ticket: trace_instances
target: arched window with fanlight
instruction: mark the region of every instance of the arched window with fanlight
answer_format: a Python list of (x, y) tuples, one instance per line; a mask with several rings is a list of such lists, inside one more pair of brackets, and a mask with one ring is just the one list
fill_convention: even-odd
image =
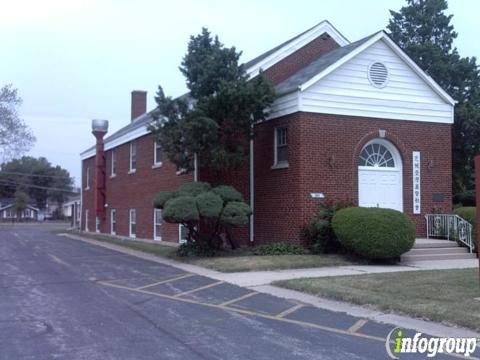
[(369, 167), (384, 168), (392, 168), (396, 167), (395, 161), (394, 157), (389, 149), (383, 144), (374, 142), (366, 145), (363, 149), (359, 157), (359, 166)]

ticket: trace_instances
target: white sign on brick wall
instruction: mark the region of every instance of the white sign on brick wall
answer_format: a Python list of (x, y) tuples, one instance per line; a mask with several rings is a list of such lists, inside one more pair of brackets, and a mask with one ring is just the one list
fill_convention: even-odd
[(420, 152), (414, 150), (412, 162), (413, 164), (413, 214), (421, 214), (421, 163)]

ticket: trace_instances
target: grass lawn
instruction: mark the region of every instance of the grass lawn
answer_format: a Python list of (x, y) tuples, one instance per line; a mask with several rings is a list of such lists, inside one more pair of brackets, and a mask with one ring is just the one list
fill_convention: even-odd
[(171, 246), (132, 240), (125, 240), (110, 236), (72, 232), (83, 237), (126, 247), (135, 250), (141, 251), (163, 257), (208, 268), (222, 272), (235, 272), (258, 271), (288, 269), (321, 267), (360, 264), (359, 260), (352, 259), (341, 255), (290, 255), (264, 256), (252, 255), (251, 249), (242, 249), (226, 252), (215, 257), (203, 258), (188, 258), (176, 256), (176, 248)]
[(480, 331), (480, 301), (474, 298), (480, 298), (480, 288), (478, 274), (478, 269), (462, 269), (460, 270), (442, 270), (390, 273), (322, 278), (300, 279), (274, 282), (274, 285), (334, 299), (372, 307), (380, 310), (406, 314), (412, 316), (444, 323), (457, 325)]
[(196, 259), (188, 262), (201, 266), (223, 272), (265, 271), (270, 270), (288, 269), (309, 268), (335, 266), (348, 265), (352, 265), (352, 261), (347, 258), (340, 255), (331, 255), (269, 255), (271, 256), (245, 255), (235, 256), (235, 255)]

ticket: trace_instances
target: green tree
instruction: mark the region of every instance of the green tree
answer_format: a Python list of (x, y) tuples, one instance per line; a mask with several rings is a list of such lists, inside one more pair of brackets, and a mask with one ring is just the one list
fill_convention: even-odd
[(70, 176), (69, 172), (59, 166), (54, 166), (44, 157), (36, 158), (28, 156), (21, 157), (23, 158), (15, 159), (2, 165), (0, 172), (0, 195), (7, 197), (13, 197), (16, 191), (20, 190), (27, 193), (29, 197), (33, 200), (38, 208), (44, 209), (48, 199), (61, 204), (65, 201), (68, 196), (72, 194), (73, 190), (73, 180)]
[(187, 230), (187, 245), (194, 246), (203, 254), (214, 254), (216, 250), (220, 249), (225, 241), (229, 243), (231, 247), (235, 248), (236, 244), (232, 236), (232, 229), (247, 225), (251, 214), (251, 208), (244, 202), (242, 194), (230, 186), (219, 186), (212, 188), (209, 183), (199, 182), (182, 184), (177, 190), (158, 193), (154, 200), (154, 207), (162, 209), (162, 217), (166, 222), (182, 224)]
[(397, 12), (391, 11), (391, 18), (387, 27), (393, 40), (406, 51), (409, 56), (458, 102), (455, 107), (455, 120), (452, 133), (453, 186), (455, 193), (462, 192), (473, 189), (473, 160), (475, 155), (480, 153), (480, 76), (475, 57), (461, 57), (453, 44), (457, 35), (451, 22), (452, 16), (444, 14), (448, 7), (446, 0), (407, 0), (407, 6), (403, 7)]
[(194, 153), (198, 156), (201, 165), (216, 170), (227, 170), (239, 168), (243, 164), (248, 148), (248, 140), (253, 134), (253, 124), (266, 118), (267, 114), (265, 110), (271, 105), (274, 99), (274, 90), (261, 74), (251, 81), (239, 61), (241, 53), (236, 51), (235, 47), (226, 48), (217, 37), (213, 38), (205, 27), (200, 34), (190, 38), (187, 53), (183, 59), (180, 69), (186, 80), (190, 94), (174, 99), (167, 97), (160, 85), (155, 99), (158, 106), (154, 114), (154, 120), (150, 127), (167, 156), (180, 169), (189, 170), (193, 168)]
[(14, 156), (17, 156), (29, 150), (35, 141), (35, 138), (30, 130), (22, 119), (18, 116), (17, 107), (21, 105), (22, 101), (18, 94), (17, 89), (14, 89), (11, 84), (0, 88), (0, 161), (10, 159)]
[(22, 191), (19, 190), (15, 192), (14, 196), (13, 209), (17, 215), (17, 219), (21, 219), (21, 214), (27, 207), (29, 202), (29, 198), (28, 194)]

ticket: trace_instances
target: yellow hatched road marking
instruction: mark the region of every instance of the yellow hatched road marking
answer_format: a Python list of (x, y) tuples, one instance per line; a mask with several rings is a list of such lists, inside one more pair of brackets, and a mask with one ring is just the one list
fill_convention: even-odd
[(364, 319), (360, 319), (348, 329), (348, 331), (353, 333), (354, 332), (358, 332), (364, 325), (368, 323), (368, 320)]
[(223, 281), (217, 281), (217, 282), (194, 289), (190, 290), (174, 295), (174, 297), (180, 297), (189, 294), (195, 293), (195, 292), (210, 288), (219, 285), (223, 283)]
[(222, 306), (226, 306), (234, 303), (248, 298), (258, 294), (257, 292), (253, 292), (249, 293), (240, 297), (227, 301), (219, 305)]
[(278, 318), (282, 318), (296, 311), (305, 306), (302, 304), (298, 304), (294, 306), (276, 315), (274, 315)]
[(145, 285), (140, 287), (135, 288), (135, 290), (141, 290), (158, 285), (166, 283), (183, 279), (194, 276), (196, 275), (194, 274), (188, 273), (190, 274), (185, 274), (168, 279)]
[[(131, 288), (124, 286), (101, 281), (97, 283), (107, 286), (132, 291), (177, 301), (214, 308), (235, 312), (241, 314), (254, 316), (266, 319), (278, 321), (321, 330), (333, 333), (372, 340), (373, 340), (385, 343), (386, 339), (381, 337), (374, 336), (330, 327), (307, 322), (280, 317), (275, 316), (243, 309), (228, 307), (223, 304), (216, 304), (206, 303), (186, 298), (181, 298), (173, 296), (136, 288)], [(444, 355), (448, 355), (452, 357), (464, 359), (463, 356), (455, 354), (449, 354), (445, 353)], [(469, 359), (480, 360), (480, 358), (471, 356)], [(249, 293), (250, 296), (258, 293)], [(240, 300), (235, 298), (234, 302)], [(394, 343), (393, 339), (390, 343)]]

